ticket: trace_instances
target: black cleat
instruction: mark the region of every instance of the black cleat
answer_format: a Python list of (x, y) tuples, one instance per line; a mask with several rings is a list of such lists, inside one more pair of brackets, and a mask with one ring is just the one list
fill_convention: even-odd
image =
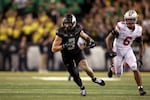
[(110, 79), (111, 77), (112, 79), (113, 73), (111, 69), (113, 67), (110, 67), (108, 71), (108, 76)]
[(142, 89), (144, 88), (139, 88), (139, 92), (140, 96), (142, 96), (146, 95), (146, 92)]
[(80, 88), (80, 92), (81, 96), (86, 96), (86, 92), (85, 87), (81, 87), (83, 88)]
[(101, 79), (97, 78), (93, 78), (92, 80), (93, 82), (98, 84), (102, 86), (105, 86), (105, 82)]

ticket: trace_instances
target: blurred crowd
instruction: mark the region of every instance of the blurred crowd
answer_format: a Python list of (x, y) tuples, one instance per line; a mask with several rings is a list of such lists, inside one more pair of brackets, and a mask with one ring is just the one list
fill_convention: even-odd
[[(97, 45), (102, 46), (105, 51), (106, 46), (104, 40), (108, 33), (113, 29), (115, 25), (118, 21), (123, 20), (123, 16), (126, 11), (130, 9), (136, 10), (139, 16), (138, 23), (143, 26), (143, 35), (145, 48), (150, 45), (150, 0), (93, 0), (0, 0), (0, 53), (2, 56), (1, 64), (2, 68), (0, 70), (12, 70), (12, 60), (11, 56), (13, 53), (17, 54), (19, 59), (18, 62), (18, 68), (17, 70), (21, 71), (28, 70), (27, 57), (27, 53), (29, 46), (34, 45), (38, 46), (41, 54), (41, 63), (39, 67), (39, 71), (46, 71), (47, 69), (52, 70), (47, 67), (49, 58), (54, 63), (54, 55), (50, 50), (57, 28), (61, 26), (61, 22), (65, 14), (72, 13), (76, 16), (78, 23), (82, 25), (83, 29), (96, 41)], [(6, 68), (5, 61), (9, 61), (9, 66), (10, 67)]]

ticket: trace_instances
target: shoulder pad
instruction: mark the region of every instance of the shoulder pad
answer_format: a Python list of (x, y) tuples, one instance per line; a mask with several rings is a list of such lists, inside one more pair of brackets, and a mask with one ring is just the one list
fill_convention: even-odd
[(56, 35), (61, 36), (59, 37), (63, 37), (63, 32), (64, 34), (63, 28), (59, 28), (56, 33)]
[(77, 24), (75, 28), (75, 32), (79, 32), (79, 34), (82, 30), (81, 26)]

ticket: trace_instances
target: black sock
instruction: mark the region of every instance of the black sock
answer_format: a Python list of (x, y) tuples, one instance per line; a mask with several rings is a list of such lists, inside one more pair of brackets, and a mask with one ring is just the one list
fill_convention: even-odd
[(92, 81), (95, 82), (96, 78), (95, 76), (93, 79), (92, 77)]
[(86, 88), (83, 86), (81, 86), (80, 89), (83, 90)]

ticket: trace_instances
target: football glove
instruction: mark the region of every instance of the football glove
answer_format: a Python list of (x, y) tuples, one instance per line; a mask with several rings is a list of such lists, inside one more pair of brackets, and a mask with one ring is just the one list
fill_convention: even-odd
[(108, 51), (108, 56), (111, 58), (115, 57), (116, 55), (117, 57), (117, 53), (111, 50)]
[(87, 42), (86, 46), (90, 48), (92, 48), (96, 46), (96, 45), (93, 39), (89, 39), (91, 40)]
[(143, 62), (140, 58), (138, 61), (137, 59), (137, 66), (140, 68), (144, 67), (143, 66)]

